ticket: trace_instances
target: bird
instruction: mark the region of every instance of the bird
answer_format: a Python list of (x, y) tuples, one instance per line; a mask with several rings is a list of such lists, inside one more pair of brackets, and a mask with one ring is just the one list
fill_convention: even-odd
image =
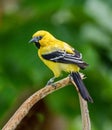
[(84, 61), (82, 59), (82, 54), (67, 43), (56, 38), (50, 33), (48, 31), (42, 30), (38, 30), (40, 31), (35, 32), (32, 37), (29, 43), (34, 43), (38, 49), (38, 55), (39, 57), (48, 68), (53, 72), (54, 76), (54, 77), (50, 79), (47, 83), (47, 85), (52, 85), (55, 79), (56, 78), (60, 77), (60, 76), (63, 71), (67, 73), (69, 73), (69, 75), (73, 80), (73, 81), (77, 87), (77, 89), (80, 94), (84, 100), (92, 103), (93, 101), (93, 100), (83, 82), (80, 75), (80, 69), (84, 69), (89, 65)]

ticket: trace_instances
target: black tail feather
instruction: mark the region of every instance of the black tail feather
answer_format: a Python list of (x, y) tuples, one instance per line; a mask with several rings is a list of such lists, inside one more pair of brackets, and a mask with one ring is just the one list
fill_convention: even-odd
[(93, 102), (93, 100), (90, 95), (83, 82), (79, 73), (77, 72), (72, 72), (71, 75), (80, 93), (84, 100), (85, 99), (86, 101)]

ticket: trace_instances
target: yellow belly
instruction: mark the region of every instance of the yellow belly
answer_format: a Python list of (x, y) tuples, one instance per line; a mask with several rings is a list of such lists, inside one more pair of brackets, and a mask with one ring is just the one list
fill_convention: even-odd
[(43, 61), (45, 65), (47, 65), (49, 69), (53, 72), (55, 77), (59, 77), (60, 76), (62, 71), (69, 72), (67, 73), (74, 72), (78, 72), (79, 71), (79, 67), (78, 66), (74, 64), (70, 64), (58, 63), (46, 60), (41, 57), (40, 57), (42, 61)]

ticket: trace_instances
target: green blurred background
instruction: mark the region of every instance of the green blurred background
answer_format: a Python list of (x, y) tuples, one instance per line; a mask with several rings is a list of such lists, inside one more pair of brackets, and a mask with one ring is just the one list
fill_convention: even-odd
[[(81, 52), (82, 52), (84, 60), (89, 63), (89, 67), (83, 71), (87, 77), (84, 81), (90, 93), (94, 100), (93, 104), (89, 103), (89, 108), (91, 120), (92, 130), (112, 130), (112, 1), (110, 0), (55, 0), (57, 1), (49, 0), (36, 0), (32, 1), (24, 0), (1, 0), (0, 3), (0, 127), (2, 127), (21, 104), (32, 94), (44, 86), (50, 77), (51, 78), (53, 76), (52, 72), (43, 64), (37, 56), (37, 50), (35, 46), (28, 44), (28, 42), (31, 38), (32, 34), (38, 30), (44, 29), (52, 33), (57, 38), (67, 42)], [(80, 108), (77, 93), (73, 86), (69, 86), (53, 93), (42, 100), (32, 108), (28, 115), (26, 116), (18, 127), (17, 130), (76, 130), (81, 130), (81, 124)]]

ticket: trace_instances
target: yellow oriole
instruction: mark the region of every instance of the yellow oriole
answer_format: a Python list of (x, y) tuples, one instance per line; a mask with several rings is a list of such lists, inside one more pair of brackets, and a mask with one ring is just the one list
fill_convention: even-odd
[(38, 31), (33, 35), (31, 40), (28, 42), (32, 43), (33, 41), (38, 49), (38, 54), (40, 58), (44, 63), (45, 64), (51, 69), (54, 74), (54, 77), (49, 80), (47, 84), (48, 85), (52, 83), (56, 77), (59, 77), (62, 71), (69, 72), (71, 77), (72, 77), (81, 95), (86, 101), (93, 102), (93, 101), (86, 88), (80, 76), (79, 71), (81, 69), (85, 69), (88, 64), (83, 61), (82, 58), (82, 54), (80, 53), (76, 50), (66, 43), (62, 41), (57, 39), (48, 32), (43, 30), (39, 30), (41, 31)]

